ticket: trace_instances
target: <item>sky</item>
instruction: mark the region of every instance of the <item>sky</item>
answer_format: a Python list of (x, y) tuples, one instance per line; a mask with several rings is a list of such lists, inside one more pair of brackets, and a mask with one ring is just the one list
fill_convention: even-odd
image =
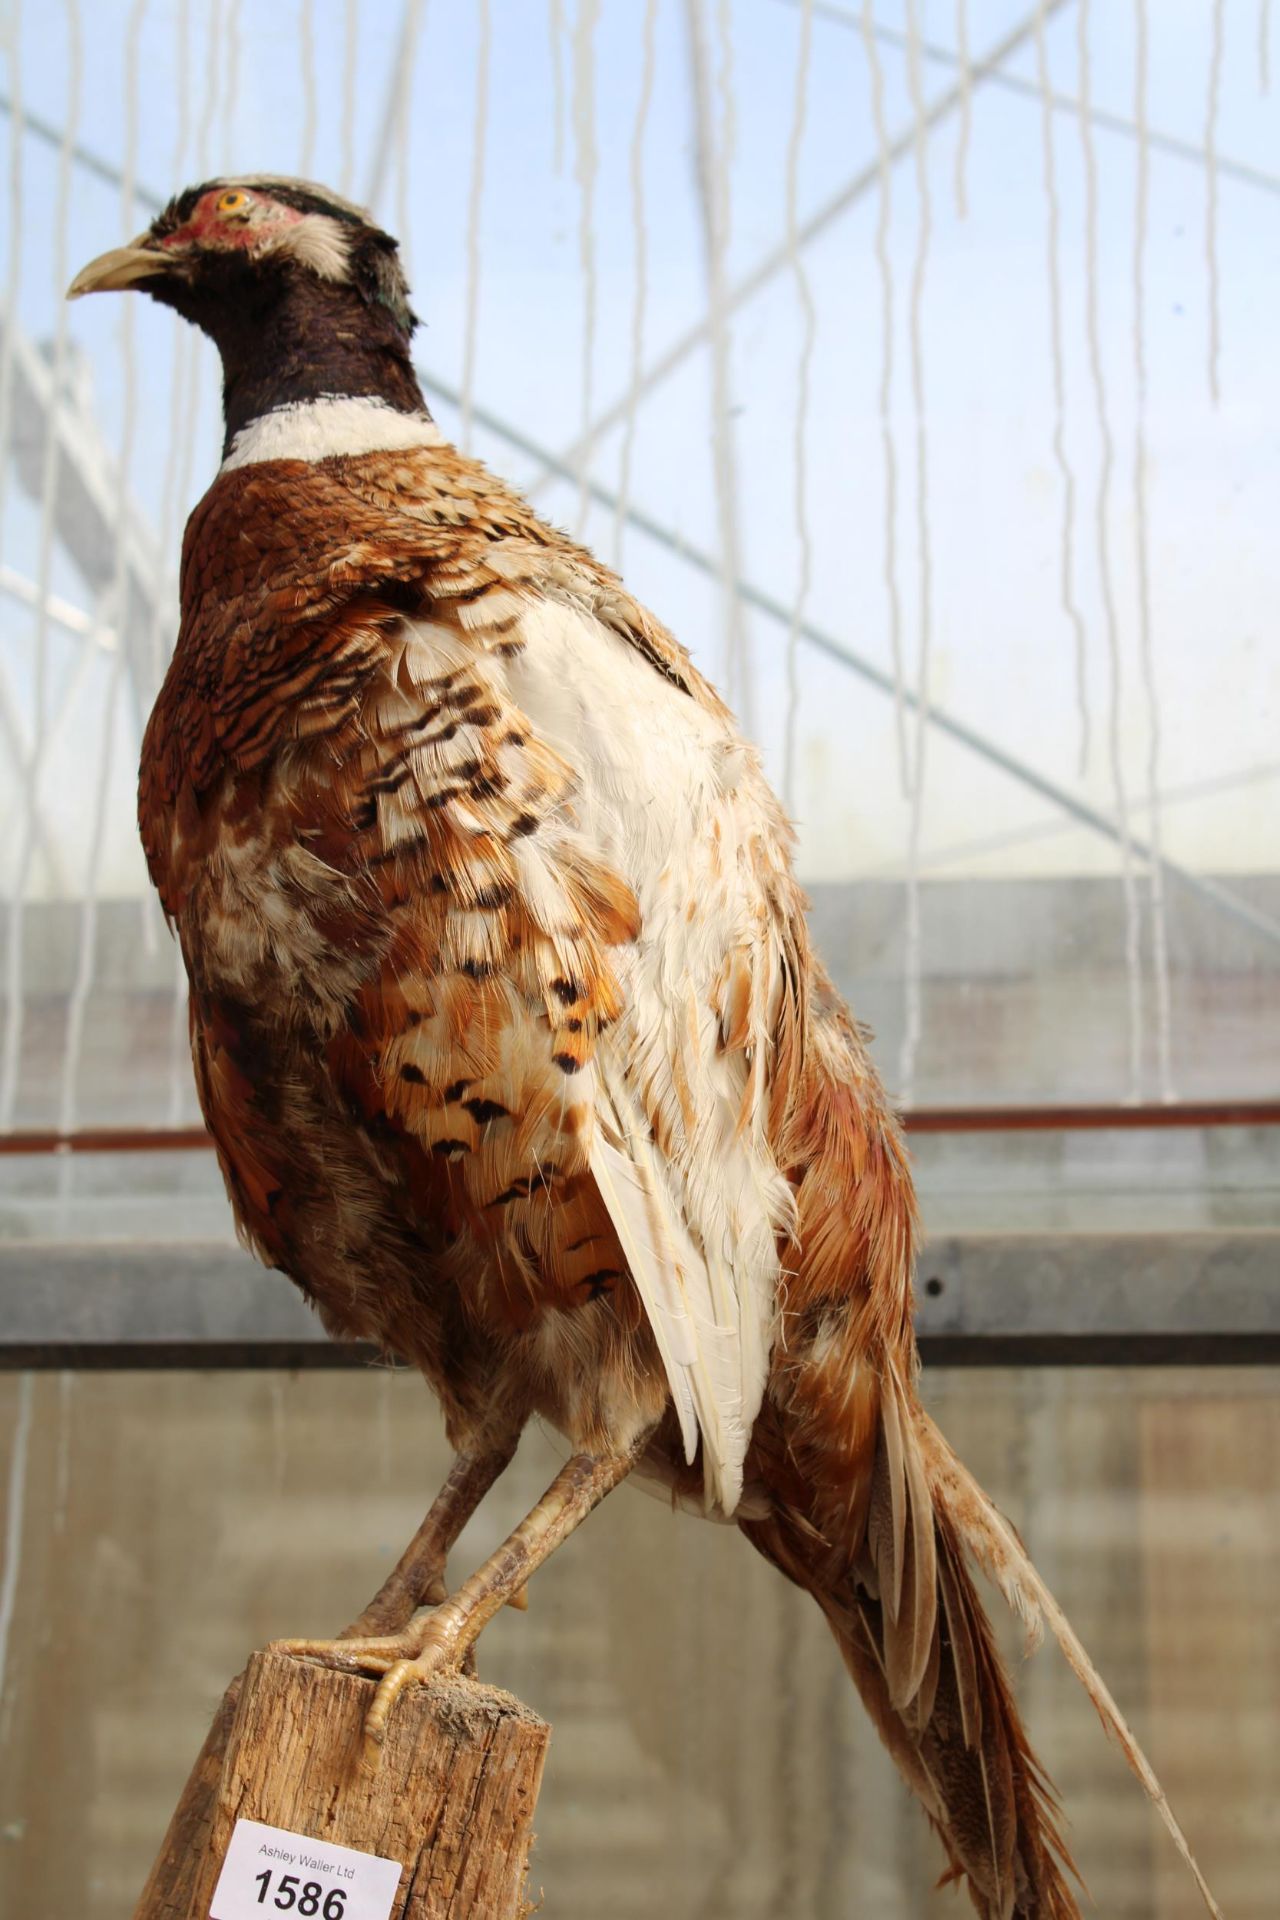
[[(8, 230), (3, 303), (73, 376), (102, 448), (90, 456), (115, 513), (123, 496), (145, 547), (176, 565), (181, 522), (217, 467), (216, 358), (170, 314), (131, 296), (62, 307), (57, 293), (83, 261), (146, 224), (152, 197), (220, 172), (301, 171), (367, 199), (402, 240), (422, 317), (418, 360), (430, 376), (472, 395), (470, 446), (611, 559), (732, 697), (799, 825), (802, 870), (809, 879), (898, 878), (910, 867), (953, 879), (1120, 872), (1117, 841), (1071, 817), (1072, 800), (1146, 838), (1155, 824), (1171, 858), (1224, 876), (1274, 871), (1280, 835), (1280, 657), (1276, 633), (1280, 508), (1280, 28), (1266, 73), (1266, 5), (1195, 0), (1047, 6), (1042, 51), (1052, 92), (1050, 199), (1035, 13), (997, 0), (877, 6), (874, 62), (859, 31), (860, 8), (785, 0), (425, 0), (425, 5), (177, 0), (11, 1), (0, 8), (1, 83), (27, 119), (0, 124)], [(33, 850), (22, 881), (30, 894), (143, 894), (131, 799), (139, 729), (153, 685), (132, 685), (117, 653), (50, 624), (36, 673), (37, 616), (10, 594), (0, 600), (0, 665), (13, 726), (41, 755), (41, 796), (58, 860)], [(674, 537), (664, 544), (545, 472), (527, 442), (561, 455), (631, 384), (638, 327), (644, 367), (700, 326), (697, 342), (590, 453), (589, 476), (616, 492), (625, 461), (632, 504)], [(0, 551), (9, 570), (112, 626), (57, 542), (43, 561), (40, 504), (6, 461)], [(798, 634), (802, 623), (900, 685), (979, 739), (966, 745)], [(11, 772), (0, 779), (3, 885), (16, 885), (31, 817)], [(741, 577), (783, 611), (734, 613), (722, 580), (727, 529)], [(173, 624), (164, 604), (146, 636), (144, 683), (161, 671)], [(1146, 18), (1146, 142), (1134, 135), (1139, 37)], [(709, 341), (704, 325), (715, 286), (728, 291)], [(459, 409), (437, 402), (445, 431), (461, 433)], [(957, 85), (962, 32), (972, 72)], [(1013, 37), (994, 77), (982, 64)]]

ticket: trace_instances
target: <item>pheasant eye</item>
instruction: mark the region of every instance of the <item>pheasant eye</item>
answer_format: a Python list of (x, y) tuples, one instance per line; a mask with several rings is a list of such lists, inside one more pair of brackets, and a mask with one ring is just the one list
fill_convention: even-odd
[(216, 203), (216, 212), (220, 214), (233, 214), (246, 211), (250, 203), (250, 196), (241, 190), (228, 190), (220, 195)]

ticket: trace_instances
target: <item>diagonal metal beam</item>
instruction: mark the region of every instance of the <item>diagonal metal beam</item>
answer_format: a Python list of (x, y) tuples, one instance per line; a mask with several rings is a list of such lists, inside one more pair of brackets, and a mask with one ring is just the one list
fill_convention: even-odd
[[(645, 398), (712, 337), (713, 318), (709, 313), (682, 334), (645, 369), (624, 395), (606, 408), (564, 452), (562, 458), (580, 472), (602, 436), (625, 418), (630, 408)], [(879, 182), (882, 160), (879, 154), (798, 226), (793, 246), (806, 247)], [(750, 271), (725, 291), (720, 311), (725, 320), (792, 263), (793, 245), (790, 237), (766, 253)], [(915, 121), (889, 144), (887, 158), (890, 165), (912, 153), (921, 132), (926, 135), (957, 108), (967, 88), (959, 81), (944, 92), (924, 114), (921, 126)], [(968, 92), (976, 91), (1007, 58), (1033, 37), (1040, 11), (1037, 7), (969, 69)], [(549, 465), (525, 490), (534, 499), (555, 477)], [(1071, 0), (1048, 0), (1043, 13), (1049, 19)]]
[[(131, 505), (121, 523), (116, 460), (75, 389), (58, 394), (48, 359), (13, 322), (11, 342), (14, 372), (13, 409), (9, 445), (1, 451), (13, 460), (21, 485), (35, 498), (49, 434), (54, 437), (57, 483), (54, 495), (54, 528), (58, 539), (91, 589), (100, 596), (111, 593), (121, 572), (126, 604), (115, 622), (128, 665), (139, 735), (151, 680), (139, 637), (148, 630), (157, 603), (176, 605), (156, 543), (140, 512)], [(10, 322), (0, 314), (0, 338), (10, 333)], [(124, 549), (122, 569), (119, 551), (122, 525)]]
[[(1201, 166), (1205, 164), (1204, 146), (1149, 128), (1139, 128), (1133, 120), (1090, 102), (1086, 111), (1081, 101), (1071, 96), (1049, 90), (1047, 97), (1050, 108), (1077, 121), (1083, 116), (1097, 129), (1132, 139), (1143, 139), (1152, 150)], [(1214, 155), (1214, 167), (1219, 177), (1228, 177), (1271, 194), (1280, 194), (1280, 177), (1244, 162)], [(1046, 96), (1037, 82), (1002, 68), (992, 70), (986, 78), (993, 89), (1042, 103)], [(815, 15), (852, 31), (861, 32), (861, 19), (852, 9), (829, 0), (811, 0)], [(959, 54), (942, 44), (922, 39), (919, 44), (922, 57), (929, 62), (958, 72), (962, 64)], [(876, 24), (872, 29), (877, 40), (904, 52), (910, 45), (909, 35), (898, 29)], [(781, 0), (781, 4), (797, 8), (804, 0)]]
[[(22, 728), (6, 684), (0, 679), (0, 733), (12, 764), (21, 779), (25, 778), (31, 764), (31, 756), (23, 739)], [(65, 883), (63, 869), (57, 848), (56, 837), (48, 821), (46, 808), (36, 794), (31, 802), (34, 849), (46, 859), (51, 885), (55, 890)], [(7, 835), (9, 824), (9, 812), (0, 821), (0, 831)]]
[[(82, 642), (79, 657), (62, 690), (62, 700), (45, 737), (44, 761), (52, 760), (54, 747), (91, 666), (94, 647), (113, 653), (119, 641), (114, 631), (59, 596), (45, 595), (43, 609), (50, 622), (77, 636)], [(0, 732), (4, 737), (19, 783), (29, 783), (38, 776), (40, 755), (34, 745), (28, 750), (6, 683), (0, 675)], [(49, 884), (55, 898), (67, 891), (66, 873), (37, 783), (29, 799), (35, 853), (40, 852), (47, 864)], [(0, 593), (30, 609), (39, 609), (42, 603), (39, 586), (11, 568), (0, 563)], [(0, 838), (9, 830), (10, 813), (0, 818)]]
[[(120, 188), (124, 185), (123, 171), (114, 163), (105, 159), (82, 141), (72, 143), (71, 156), (77, 164), (107, 184)], [(33, 114), (24, 103), (20, 109), (23, 130), (49, 146), (60, 151), (64, 140), (64, 131), (38, 114)], [(151, 213), (159, 212), (167, 203), (134, 182), (132, 190), (134, 200)], [(0, 93), (0, 114), (8, 116), (13, 113), (13, 101), (7, 93)]]
[(42, 597), (38, 584), (8, 565), (0, 563), (0, 592), (29, 609), (43, 606), (51, 622), (63, 630), (80, 638), (90, 638), (102, 651), (113, 652), (118, 644), (118, 635), (114, 629), (62, 597), (51, 593)]
[[(1070, 819), (1053, 817), (935, 848), (922, 863), (931, 872), (963, 860), (1005, 851), (1012, 847), (1049, 840), (1073, 829)], [(1135, 797), (1131, 803), (1133, 813), (1150, 813), (1154, 804), (1167, 809), (1210, 796), (1280, 781), (1280, 762), (1262, 764), (1181, 785), (1160, 788), (1154, 797), (1149, 793)], [(894, 879), (900, 875), (901, 862), (896, 859), (871, 872), (870, 878)]]
[[(922, 713), (927, 723), (1098, 835), (1119, 846), (1122, 841), (1116, 822), (930, 699)], [(1178, 884), (1271, 944), (1280, 945), (1280, 923), (1209, 877), (1192, 873), (1129, 833), (1126, 840), (1131, 851), (1149, 865), (1159, 865), (1167, 881)], [(588, 475), (587, 494), (612, 514), (620, 511), (629, 524), (703, 574), (719, 580), (721, 570), (717, 559), (631, 503), (622, 504), (614, 491)], [(577, 487), (582, 476), (568, 454), (557, 454), (488, 409), (473, 403), (472, 415), (475, 422), (545, 468), (550, 477)], [(807, 619), (796, 627), (800, 639), (890, 697), (898, 694), (892, 674)], [(793, 626), (793, 609), (747, 580), (738, 580), (737, 591), (743, 602), (789, 630)], [(461, 391), (419, 365), (415, 370), (424, 390), (455, 408), (461, 407)], [(923, 705), (916, 691), (903, 686), (900, 698), (913, 713)]]

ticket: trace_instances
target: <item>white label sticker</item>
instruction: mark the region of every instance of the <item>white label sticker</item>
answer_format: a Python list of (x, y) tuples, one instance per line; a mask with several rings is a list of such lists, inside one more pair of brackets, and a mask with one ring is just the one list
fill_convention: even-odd
[(304, 1920), (388, 1920), (403, 1868), (395, 1861), (241, 1818), (234, 1829), (210, 1907), (210, 1920), (254, 1920), (284, 1914)]

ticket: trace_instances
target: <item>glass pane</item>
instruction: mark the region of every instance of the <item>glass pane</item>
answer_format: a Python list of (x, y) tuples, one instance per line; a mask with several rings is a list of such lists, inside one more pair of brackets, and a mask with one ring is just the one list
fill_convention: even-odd
[[(407, 1539), (445, 1469), (445, 1448), (419, 1383), (408, 1376), (87, 1375), (0, 1380), (0, 1441), (10, 1462), (10, 1560), (0, 1581), (7, 1638), (0, 1710), (0, 1905), (4, 1911), (110, 1920), (130, 1911), (217, 1698), (250, 1649), (283, 1632), (331, 1632), (362, 1605)], [(561, 1919), (761, 1920), (955, 1914), (954, 1894), (931, 1894), (940, 1854), (860, 1711), (817, 1610), (754, 1555), (735, 1529), (699, 1522), (625, 1488), (533, 1580), (528, 1615), (503, 1614), (481, 1642), (481, 1675), (525, 1697), (554, 1727), (530, 1886)], [(1270, 1920), (1280, 1862), (1280, 1649), (1274, 1629), (1280, 1538), (1273, 1470), (1280, 1453), (1280, 1380), (1267, 1371), (1080, 1372), (932, 1374), (927, 1400), (953, 1442), (1016, 1522), (1143, 1741), (1231, 1920)], [(1046, 1647), (1016, 1674), (1022, 1707), (1071, 1817), (1071, 1843), (1101, 1912), (1118, 1920), (1193, 1920), (1198, 1901), (1163, 1832), (1057, 1654)], [(490, 1549), (555, 1469), (549, 1445), (532, 1435), (454, 1556), (457, 1570)]]
[(868, 41), (858, 5), (542, 6), (506, 0), (481, 8), (306, 0), (284, 28), (280, 9), (76, 4), (3, 11), (10, 206), (0, 367), (0, 1126), (185, 1125), (195, 1116), (174, 957), (146, 887), (132, 800), (140, 731), (173, 642), (180, 526), (218, 461), (217, 368), (211, 347), (143, 297), (61, 302), (76, 267), (144, 226), (179, 186), (246, 165), (315, 177), (362, 198), (401, 238), (423, 315), (417, 358), (439, 420), (623, 570), (726, 692), (800, 824), (800, 861), (829, 965), (878, 1039), (886, 1080), (906, 1101), (929, 1104), (1275, 1097), (1280, 1016), (1280, 768), (1275, 747), (1280, 475), (1274, 456), (1280, 292), (1279, 96), (1262, 6), (1021, 7), (989, 0), (927, 10), (881, 4)]

